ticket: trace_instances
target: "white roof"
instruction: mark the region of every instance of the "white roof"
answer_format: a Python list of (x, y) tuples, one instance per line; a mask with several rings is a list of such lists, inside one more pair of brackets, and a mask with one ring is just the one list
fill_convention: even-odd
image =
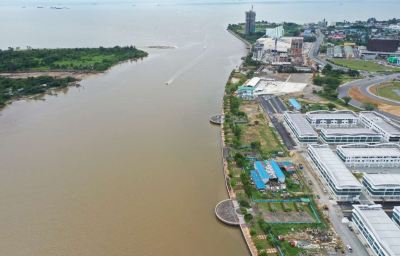
[(259, 95), (270, 94), (278, 95), (291, 93), (302, 92), (303, 90), (307, 85), (306, 83), (298, 83), (279, 81), (269, 81), (262, 79), (258, 84), (254, 92), (255, 95)]
[(367, 135), (372, 136), (370, 135), (375, 135), (379, 136), (379, 134), (373, 130), (372, 129), (364, 128), (324, 128), (326, 129), (322, 129), (321, 132), (322, 133), (326, 135), (337, 135), (344, 136), (348, 135), (352, 136), (361, 135)]
[(312, 119), (358, 119), (357, 115), (352, 111), (348, 111), (347, 110), (343, 111), (312, 111), (305, 114)]
[(267, 38), (261, 38), (257, 40), (257, 43), (263, 44), (263, 49), (267, 51), (270, 50), (277, 50), (277, 52), (288, 52), (288, 51), (291, 47), (291, 40), (287, 40), (287, 39), (283, 37), (277, 40), (276, 45), (275, 44), (275, 39), (269, 37)]
[(261, 78), (258, 77), (254, 77), (252, 78), (243, 85), (249, 87), (254, 87), (260, 82)]
[(386, 132), (390, 134), (396, 135), (400, 135), (400, 126), (394, 123), (382, 115), (378, 113), (370, 111), (363, 111), (359, 114), (371, 120), (375, 125), (379, 127)]
[(370, 174), (366, 173), (365, 175), (364, 173), (364, 179), (365, 179), (372, 185), (376, 187), (380, 186), (385, 187), (387, 187), (400, 186), (400, 174), (382, 173)]
[(300, 136), (313, 136), (317, 137), (318, 135), (307, 120), (305, 119), (304, 115), (300, 113), (287, 111), (285, 114), (291, 121), (294, 127), (298, 132)]
[(327, 144), (320, 145), (314, 144), (316, 145), (308, 145), (313, 151), (315, 155), (317, 155), (319, 163), (326, 168), (325, 170), (334, 182), (336, 186), (341, 188), (344, 187), (360, 188), (362, 187), (358, 180), (354, 177), (350, 170), (349, 170), (338, 156), (331, 150)]
[(337, 149), (341, 152), (347, 157), (380, 157), (378, 156), (385, 157), (399, 157), (400, 159), (400, 145), (392, 143), (387, 143), (383, 144), (372, 145), (368, 144), (360, 144), (342, 145), (337, 147)]
[(400, 230), (398, 226), (394, 223), (384, 211), (380, 205), (353, 205), (353, 212), (356, 212), (361, 218), (364, 224), (373, 236), (376, 242), (378, 242), (386, 252), (385, 256), (386, 255), (395, 256), (400, 256)]

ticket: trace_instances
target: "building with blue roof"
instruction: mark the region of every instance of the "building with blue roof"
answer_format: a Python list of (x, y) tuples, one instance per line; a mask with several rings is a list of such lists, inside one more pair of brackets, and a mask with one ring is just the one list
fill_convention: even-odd
[(269, 162), (279, 182), (284, 183), (285, 181), (285, 176), (281, 169), (280, 168), (277, 162), (273, 160), (269, 160), (271, 161)]
[(257, 172), (259, 176), (264, 183), (264, 184), (268, 182), (270, 180), (270, 176), (267, 172), (265, 168), (265, 166), (263, 162), (261, 161), (256, 161), (254, 164), (255, 169)]
[(251, 178), (253, 181), (255, 185), (258, 190), (265, 190), (266, 188), (266, 186), (259, 176), (257, 171), (253, 170), (251, 172)]
[(290, 98), (289, 101), (289, 102), (293, 107), (295, 109), (299, 111), (300, 109), (301, 111), (301, 106), (299, 102), (295, 99), (294, 98)]

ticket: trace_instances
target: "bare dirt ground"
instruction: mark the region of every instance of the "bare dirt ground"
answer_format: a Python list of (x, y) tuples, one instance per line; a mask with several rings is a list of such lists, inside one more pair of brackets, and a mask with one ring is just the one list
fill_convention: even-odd
[(297, 222), (314, 223), (315, 221), (312, 216), (311, 216), (306, 212), (290, 212), (278, 211), (274, 212), (262, 211), (262, 214), (264, 218), (267, 222)]
[[(383, 111), (396, 115), (400, 115), (400, 107), (398, 106), (382, 103), (374, 99), (368, 97), (361, 93), (359, 89), (354, 87), (349, 90), (349, 96), (354, 99), (361, 102), (366, 103), (371, 103), (377, 106), (377, 108)], [(377, 88), (373, 89), (372, 88), (371, 92), (375, 92), (372, 90), (377, 90), (375, 89)]]

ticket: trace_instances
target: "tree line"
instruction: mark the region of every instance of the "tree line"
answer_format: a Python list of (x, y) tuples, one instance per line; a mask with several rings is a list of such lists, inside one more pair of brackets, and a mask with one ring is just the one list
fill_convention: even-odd
[(24, 96), (37, 95), (35, 94), (45, 93), (48, 89), (53, 88), (61, 88), (67, 86), (72, 83), (77, 81), (76, 79), (71, 77), (61, 78), (56, 78), (48, 76), (33, 77), (25, 78), (13, 79), (0, 76), (0, 107), (5, 105), (7, 101), (19, 98)]
[(126, 46), (124, 47), (116, 46), (111, 48), (100, 47), (98, 48), (71, 48), (49, 49), (38, 49), (16, 50), (12, 48), (8, 48), (7, 50), (0, 50), (0, 72), (9, 72), (43, 70), (65, 70), (88, 71), (104, 71), (116, 64), (122, 61), (132, 60), (146, 57), (148, 54), (145, 52), (137, 49), (133, 46)]

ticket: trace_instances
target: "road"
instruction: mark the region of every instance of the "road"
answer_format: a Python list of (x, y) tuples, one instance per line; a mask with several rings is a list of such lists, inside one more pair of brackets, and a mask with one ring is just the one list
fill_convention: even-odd
[(328, 64), (332, 66), (333, 68), (334, 69), (346, 71), (348, 71), (348, 68), (338, 66), (323, 59), (319, 58), (318, 54), (321, 46), (322, 45), (324, 40), (324, 36), (319, 29), (316, 32), (317, 36), (316, 40), (312, 46), (309, 52), (308, 57), (315, 62), (321, 66), (324, 66)]
[[(400, 74), (393, 74), (389, 75), (383, 75), (375, 76), (371, 78), (367, 78), (356, 80), (346, 83), (342, 85), (338, 88), (338, 98), (342, 98), (349, 95), (349, 90), (352, 88), (357, 88), (366, 96), (375, 100), (388, 104), (400, 106), (400, 103), (379, 97), (371, 93), (368, 89), (372, 86), (391, 80), (395, 78), (400, 78)], [(400, 117), (392, 114), (380, 111), (376, 111), (386, 116), (397, 121), (400, 121)], [(363, 103), (353, 99), (348, 103), (351, 105), (363, 109)]]
[(269, 118), (282, 139), (283, 144), (284, 143), (288, 150), (293, 150), (296, 145), (295, 141), (293, 139), (282, 123), (277, 117), (277, 115), (281, 115), (285, 111), (287, 111), (287, 108), (277, 96), (267, 95), (259, 95), (258, 100), (264, 111), (264, 112)]
[[(396, 78), (400, 78), (400, 74), (392, 74), (390, 75), (376, 76), (372, 78), (366, 78), (358, 80), (353, 81), (342, 85), (338, 88), (339, 98), (344, 98), (342, 97), (348, 96), (348, 92), (350, 88), (354, 87), (358, 87), (363, 94), (378, 101), (389, 104), (394, 105), (400, 106), (400, 103), (377, 96), (369, 92), (368, 88), (374, 85)], [(329, 64), (335, 69), (346, 71), (348, 71), (348, 69), (328, 62), (325, 60), (318, 57), (319, 49), (322, 44), (324, 39), (324, 35), (318, 29), (316, 32), (317, 36), (316, 40), (312, 46), (309, 52), (309, 58), (318, 64), (322, 66)], [(377, 110), (377, 112), (381, 113), (387, 117), (400, 122), (400, 117), (392, 114)], [(349, 104), (355, 107), (362, 109), (364, 104), (356, 100), (352, 99)], [(368, 76), (370, 74), (367, 72), (361, 72), (364, 76)]]
[(332, 225), (333, 225), (334, 229), (340, 237), (345, 245), (350, 245), (357, 256), (367, 256), (368, 253), (365, 247), (362, 243), (357, 237), (355, 233), (350, 230), (347, 225), (342, 223), (343, 214), (340, 206), (333, 200), (329, 200), (330, 195), (325, 188), (329, 185), (323, 184), (322, 180), (319, 175), (317, 170), (310, 164), (312, 160), (308, 156), (306, 152), (299, 153), (305, 161), (302, 163), (304, 166), (304, 176), (307, 180), (312, 182), (311, 188), (314, 193), (320, 196), (320, 199), (317, 200), (319, 204), (328, 206), (328, 215)]

